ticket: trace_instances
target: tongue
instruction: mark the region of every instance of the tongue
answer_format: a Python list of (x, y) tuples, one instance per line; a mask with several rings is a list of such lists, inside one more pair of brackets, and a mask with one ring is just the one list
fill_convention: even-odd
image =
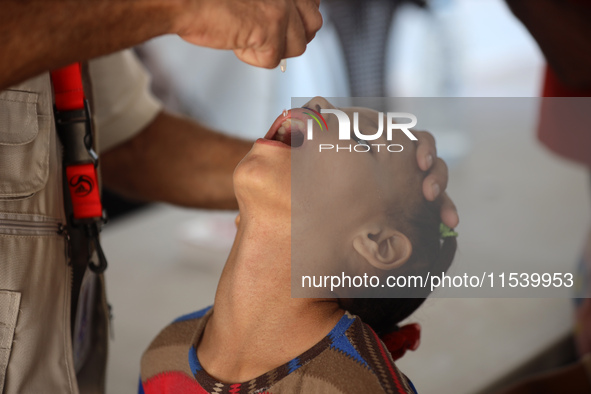
[(304, 141), (304, 135), (301, 131), (297, 130), (291, 130), (286, 133), (285, 138), (284, 140), (286, 144), (290, 145), (292, 147), (299, 147), (303, 145)]
[(274, 139), (292, 147), (299, 147), (303, 145), (304, 141), (304, 134), (300, 131), (296, 129), (288, 128), (283, 135), (277, 133), (274, 138)]

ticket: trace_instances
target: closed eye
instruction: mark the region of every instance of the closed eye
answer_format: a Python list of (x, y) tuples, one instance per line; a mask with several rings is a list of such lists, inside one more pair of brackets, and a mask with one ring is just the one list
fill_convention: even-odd
[(361, 144), (365, 142), (366, 141), (360, 139), (360, 137), (359, 139), (355, 133), (352, 133), (352, 139), (358, 143), (359, 144)]
[(352, 137), (354, 141), (358, 144), (369, 146), (368, 142), (365, 140), (361, 139), (354, 133), (352, 133)]

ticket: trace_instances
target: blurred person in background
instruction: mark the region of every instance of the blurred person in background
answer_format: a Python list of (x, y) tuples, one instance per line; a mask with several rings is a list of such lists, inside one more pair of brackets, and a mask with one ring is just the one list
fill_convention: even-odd
[[(567, 159), (587, 167), (591, 180), (591, 129), (589, 129), (591, 102), (591, 0), (506, 0), (513, 12), (523, 23), (535, 39), (544, 55), (547, 63), (542, 94), (546, 98), (542, 101), (538, 131), (538, 139), (553, 152)], [(578, 360), (567, 366), (531, 377), (502, 392), (502, 394), (547, 393), (559, 393), (582, 394), (591, 392), (591, 230), (586, 240), (578, 267), (575, 295), (574, 337)]]
[[(304, 56), (288, 60), (287, 72), (283, 74), (274, 70), (265, 70), (246, 67), (227, 53), (201, 48), (193, 48), (174, 37), (163, 37), (140, 46), (138, 52), (154, 78), (154, 91), (170, 108), (236, 135), (255, 138), (254, 130), (263, 129), (275, 113), (291, 106), (290, 97), (313, 97), (317, 95), (328, 97), (394, 97), (398, 95), (413, 94), (423, 96), (449, 96), (454, 94), (450, 75), (447, 71), (450, 56), (439, 51), (441, 40), (447, 35), (440, 32), (438, 12), (446, 9), (448, 1), (438, 1), (442, 6), (423, 7), (422, 2), (405, 0), (329, 0), (321, 3), (324, 24)], [(399, 17), (412, 17), (421, 27), (427, 24), (434, 29), (425, 40), (425, 51), (435, 50), (422, 58), (414, 71), (422, 74), (421, 81), (406, 81), (407, 85), (413, 83), (420, 84), (420, 88), (408, 88), (399, 80), (397, 58), (401, 38), (395, 35)], [(227, 106), (237, 107), (231, 118), (214, 110), (218, 98), (223, 99)], [(226, 76), (221, 82), (214, 77), (222, 73)], [(242, 119), (247, 120), (250, 127), (246, 128)]]

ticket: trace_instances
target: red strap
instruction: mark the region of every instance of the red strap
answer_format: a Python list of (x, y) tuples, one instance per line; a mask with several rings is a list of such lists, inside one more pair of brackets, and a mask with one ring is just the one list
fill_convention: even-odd
[(102, 217), (102, 206), (97, 181), (96, 169), (93, 163), (90, 164), (72, 165), (66, 167), (66, 174), (72, 202), (73, 212), (75, 219), (85, 219)]
[(84, 100), (85, 98), (83, 88), (81, 69), (80, 63), (75, 63), (51, 72), (51, 76), (54, 89), (55, 103), (57, 110), (62, 111), (79, 110), (84, 108)]
[[(98, 186), (96, 169), (94, 163), (69, 163), (66, 167), (66, 177), (70, 193), (74, 217), (76, 220), (85, 219), (98, 218), (102, 217), (102, 206)], [(81, 68), (80, 63), (74, 63), (65, 67), (51, 72), (52, 81), (54, 92), (56, 110), (62, 112), (81, 110), (85, 110), (85, 98), (83, 87)]]
[(403, 356), (408, 349), (413, 351), (417, 349), (420, 343), (420, 333), (421, 329), (419, 323), (412, 323), (402, 327), (398, 330), (390, 333), (381, 338), (390, 352), (395, 361)]

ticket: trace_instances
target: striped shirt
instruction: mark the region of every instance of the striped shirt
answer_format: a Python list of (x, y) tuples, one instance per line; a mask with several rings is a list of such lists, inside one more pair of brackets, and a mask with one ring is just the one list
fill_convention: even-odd
[(168, 393), (272, 394), (283, 393), (332, 394), (363, 393), (416, 394), (411, 382), (398, 370), (385, 346), (372, 329), (357, 317), (346, 312), (329, 334), (306, 352), (286, 363), (256, 378), (246, 382), (231, 384), (220, 382), (208, 374), (201, 366), (197, 357), (196, 346), (201, 337), (212, 310), (211, 307), (194, 313), (180, 317), (160, 332), (143, 355), (141, 363), (141, 376), (139, 387), (139, 394)]

